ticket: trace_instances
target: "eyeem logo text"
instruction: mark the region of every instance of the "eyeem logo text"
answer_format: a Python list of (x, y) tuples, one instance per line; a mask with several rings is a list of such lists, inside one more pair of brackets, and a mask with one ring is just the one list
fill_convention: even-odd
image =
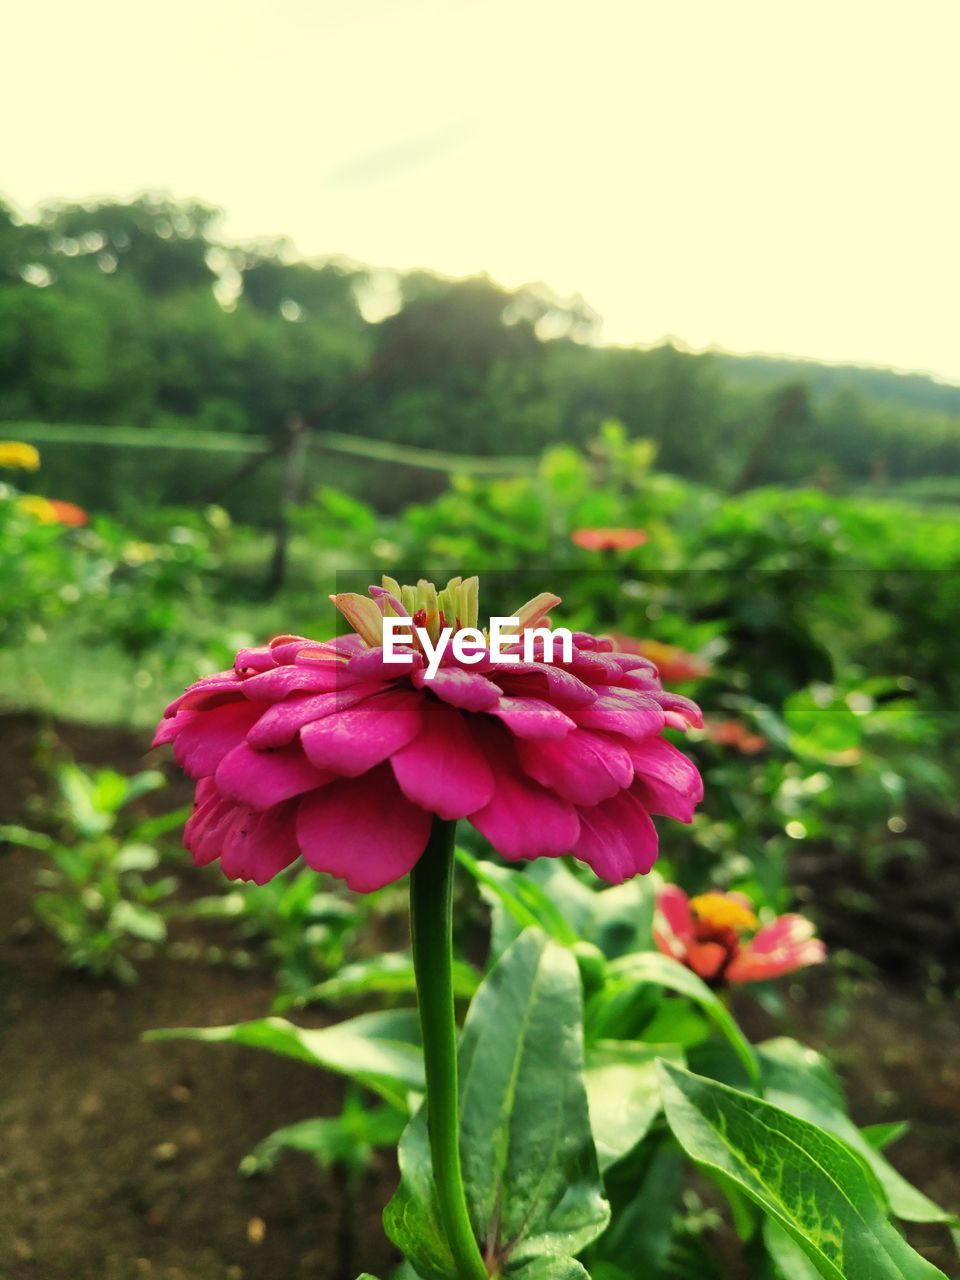
[[(542, 642), (542, 653), (537, 660), (553, 663), (555, 646), (559, 642), (561, 662), (572, 662), (573, 636), (568, 628), (529, 628), (522, 632), (522, 653), (513, 648), (520, 638), (517, 633), (520, 623), (519, 617), (491, 617), (488, 635), (476, 628), (467, 627), (456, 631), (451, 627), (442, 627), (435, 642), (426, 627), (414, 625), (408, 618), (388, 616), (383, 618), (383, 659), (388, 664), (409, 664), (414, 660), (410, 647), (417, 644), (428, 661), (424, 679), (433, 679), (449, 645), (456, 660), (467, 665), (475, 665), (488, 655), (492, 661), (501, 664), (537, 661), (536, 653), (538, 642)], [(397, 645), (408, 646), (399, 651)]]

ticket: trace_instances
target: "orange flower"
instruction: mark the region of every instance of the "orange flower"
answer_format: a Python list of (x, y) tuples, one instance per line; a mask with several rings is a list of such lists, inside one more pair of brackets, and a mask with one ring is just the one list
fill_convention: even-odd
[(52, 510), (54, 521), (65, 526), (77, 527), (85, 525), (89, 519), (88, 513), (81, 507), (68, 501), (63, 500), (51, 499), (49, 505)]
[(707, 719), (704, 724), (703, 733), (707, 740), (719, 745), (733, 747), (744, 755), (753, 755), (763, 750), (767, 745), (767, 740), (764, 736), (752, 732), (741, 720), (731, 719), (719, 721)]
[(634, 653), (646, 658), (655, 664), (662, 679), (668, 684), (703, 678), (712, 674), (712, 666), (705, 660), (697, 655), (689, 653), (678, 647), (645, 638), (638, 639), (615, 633), (614, 638), (616, 649), (628, 653)]
[(713, 891), (690, 899), (677, 885), (666, 885), (657, 894), (654, 940), (659, 950), (692, 970), (712, 987), (772, 979), (825, 961), (826, 947), (815, 935), (814, 925), (802, 915), (789, 914), (778, 917), (761, 926), (749, 900), (742, 894)]
[(589, 551), (628, 550), (644, 545), (650, 537), (644, 529), (614, 528), (578, 528), (571, 535), (571, 541), (577, 546)]
[(88, 514), (84, 509), (68, 501), (44, 498), (38, 495), (25, 495), (18, 499), (17, 505), (19, 509), (43, 524), (58, 524), (74, 527), (82, 526), (88, 522)]

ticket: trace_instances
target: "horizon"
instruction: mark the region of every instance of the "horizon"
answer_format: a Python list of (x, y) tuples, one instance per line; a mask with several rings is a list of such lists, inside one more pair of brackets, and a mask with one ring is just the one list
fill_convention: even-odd
[(456, 278), (484, 274), (512, 289), (537, 280), (563, 298), (580, 294), (603, 320), (598, 339), (603, 344), (648, 347), (670, 340), (688, 349), (920, 374), (960, 386), (960, 358), (949, 322), (960, 283), (955, 241), (956, 191), (950, 169), (952, 51), (960, 34), (960, 11), (947, 0), (923, 0), (907, 19), (853, 3), (840, 12), (818, 0), (791, 29), (790, 60), (783, 59), (783, 23), (758, 0), (744, 0), (723, 14), (701, 0), (664, 12), (615, 0), (590, 17), (533, 0), (521, 4), (416, 0), (401, 14), (381, 0), (357, 11), (282, 0), (266, 24), (253, 0), (212, 0), (199, 15), (185, 0), (171, 0), (163, 26), (148, 26), (114, 0), (99, 0), (81, 11), (55, 0), (42, 11), (24, 10), (7, 19), (11, 48), (21, 48), (0, 89), (10, 119), (29, 103), (30, 125), (8, 140), (3, 189), (14, 207), (25, 214), (70, 192), (193, 192), (223, 211), (224, 240), (289, 239), (303, 259), (337, 256), (396, 271), (421, 269)]

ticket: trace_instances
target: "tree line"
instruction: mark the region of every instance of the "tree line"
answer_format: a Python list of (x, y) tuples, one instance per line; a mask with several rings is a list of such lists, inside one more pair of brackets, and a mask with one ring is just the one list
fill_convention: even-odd
[(425, 272), (395, 273), (372, 270), (339, 257), (304, 262), (284, 240), (236, 246), (218, 238), (216, 210), (204, 204), (143, 195), (135, 200), (52, 204), (30, 222), (0, 203), (0, 420), (281, 433), (295, 416), (333, 429), (400, 443), (485, 455), (536, 453), (551, 442), (586, 442), (605, 418), (619, 418), (631, 434), (655, 441), (661, 468), (727, 488), (766, 483), (893, 481), (960, 471), (960, 390), (924, 377), (779, 360), (690, 353), (668, 342), (647, 350), (599, 344), (598, 319), (581, 298), (560, 299), (541, 285), (507, 291), (485, 276), (454, 281)]

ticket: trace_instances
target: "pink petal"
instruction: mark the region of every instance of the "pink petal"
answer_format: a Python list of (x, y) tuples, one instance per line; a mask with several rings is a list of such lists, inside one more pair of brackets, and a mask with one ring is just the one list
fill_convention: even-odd
[(356, 780), (340, 781), (305, 797), (299, 804), (297, 823), (298, 840), (306, 862), (315, 869), (344, 879), (350, 888), (359, 892), (370, 892), (402, 878), (415, 864), (426, 846), (432, 823), (431, 815), (405, 798), (388, 767), (383, 766)]
[(811, 921), (801, 915), (791, 913), (778, 917), (761, 928), (755, 935), (750, 946), (756, 953), (769, 953), (803, 944), (815, 936), (815, 927)]
[(410, 674), (424, 665), (422, 656), (417, 652), (404, 646), (398, 646), (398, 652), (410, 660), (403, 663), (386, 662), (383, 647), (368, 649), (348, 659), (347, 670), (352, 678), (366, 681), (395, 681)]
[(151, 748), (155, 748), (173, 741), (188, 723), (194, 720), (199, 713), (195, 711), (181, 710), (174, 715), (162, 720), (158, 726), (151, 744)]
[(234, 670), (241, 677), (271, 669), (279, 663), (270, 645), (252, 648), (241, 649), (237, 652), (234, 662)]
[(421, 728), (417, 736), (392, 756), (391, 763), (396, 778), (403, 792), (410, 801), (448, 820), (465, 817), (489, 803), (494, 791), (494, 778), (483, 753), (474, 741), (463, 713), (429, 698), (424, 702)]
[(168, 705), (164, 713), (164, 717), (172, 717), (178, 710), (195, 709), (240, 696), (242, 683), (233, 670), (221, 672), (198, 680)]
[(286, 745), (292, 741), (303, 726), (313, 721), (353, 706), (389, 687), (381, 684), (358, 684), (352, 687), (333, 692), (289, 698), (277, 703), (264, 712), (248, 736), (249, 744), (259, 749), (275, 748)]
[(296, 692), (313, 693), (332, 692), (347, 686), (350, 681), (341, 665), (333, 663), (307, 665), (284, 665), (243, 680), (240, 688), (246, 698), (257, 701), (274, 702)]
[(468, 819), (490, 842), (501, 855), (509, 859), (522, 859), (563, 854), (571, 851), (577, 839), (580, 824), (575, 808), (568, 802), (541, 787), (522, 773), (512, 751), (511, 738), (499, 725), (477, 726), (479, 739), (495, 780), (495, 791), (489, 803)]
[(241, 806), (235, 808), (233, 818), (224, 830), (220, 861), (223, 872), (230, 878), (264, 884), (296, 859), (299, 854), (294, 817), (296, 810), (296, 804), (286, 804), (259, 813)]
[(256, 751), (246, 742), (242, 742), (223, 758), (216, 771), (215, 780), (218, 791), (227, 798), (256, 810), (264, 810), (326, 783), (333, 777), (332, 773), (319, 771), (308, 761), (299, 743), (278, 750)]
[(645, 808), (635, 796), (628, 792), (622, 793), (592, 808), (580, 810), (581, 835), (573, 851), (575, 856), (588, 863), (599, 876), (611, 883), (618, 884), (635, 875), (648, 872), (657, 858), (658, 848), (657, 832)]
[[(574, 644), (570, 662), (560, 660), (561, 648), (559, 644), (553, 644), (554, 664), (582, 679), (592, 684), (598, 683), (603, 684), (618, 681), (622, 675), (620, 666), (608, 655), (582, 648)], [(544, 662), (547, 648), (546, 642), (538, 637), (533, 641), (532, 652), (537, 663)]]
[[(316, 642), (301, 636), (274, 637), (269, 646), (276, 665), (286, 665), (295, 662), (304, 649), (314, 651), (321, 647)], [(336, 651), (331, 649), (326, 651), (330, 661), (335, 661)]]
[(641, 795), (650, 810), (688, 824), (692, 819), (695, 807), (703, 797), (703, 783), (696, 766), (672, 744), (656, 737), (637, 743), (628, 743), (627, 748), (634, 766), (636, 778), (633, 789)]
[(639, 668), (635, 668), (623, 673), (622, 678), (622, 686), (627, 689), (643, 692), (661, 691), (661, 681), (658, 671)]
[(533, 697), (514, 697), (503, 695), (489, 713), (499, 718), (516, 738), (553, 739), (562, 738), (576, 727), (575, 721), (549, 702)]
[(648, 695), (656, 701), (663, 708), (667, 722), (671, 727), (684, 729), (690, 726), (703, 728), (703, 715), (698, 705), (690, 699), (675, 693), (656, 690), (651, 690)]
[(414, 687), (427, 689), (448, 704), (466, 711), (485, 711), (497, 704), (501, 693), (497, 685), (482, 676), (458, 667), (448, 667), (439, 669), (432, 678), (427, 681), (425, 670), (416, 670), (410, 678)]
[(553, 702), (566, 706), (585, 706), (596, 700), (596, 691), (572, 674), (555, 665), (522, 662), (518, 664), (494, 666), (492, 674), (498, 685), (507, 694), (529, 697), (544, 697)]
[(648, 696), (634, 690), (606, 688), (599, 691), (596, 700), (589, 706), (577, 709), (575, 716), (578, 723), (585, 728), (596, 729), (619, 733), (631, 739), (639, 739), (659, 734), (664, 726), (664, 714), (658, 703)]
[(560, 740), (517, 740), (516, 745), (517, 756), (524, 771), (541, 784), (579, 806), (593, 806), (612, 797), (630, 785), (633, 779), (633, 765), (626, 749), (611, 739), (584, 729), (575, 729)]
[(321, 770), (330, 770), (339, 776), (356, 777), (375, 767), (413, 739), (420, 729), (422, 695), (408, 689), (401, 692), (380, 694), (353, 707), (336, 711), (303, 727), (300, 732), (300, 739), (309, 761)]
[(206, 865), (219, 857), (224, 833), (235, 813), (236, 806), (222, 798), (216, 790), (212, 778), (202, 778), (197, 785), (193, 812), (185, 827), (183, 840), (184, 846), (192, 855), (193, 861), (199, 866)]
[[(679, 954), (680, 958), (695, 938), (695, 928), (688, 897), (680, 887), (675, 885), (665, 885), (657, 895), (656, 903), (659, 931), (655, 928), (655, 935), (659, 932), (664, 938), (675, 941), (680, 947)], [(671, 945), (669, 954), (678, 955), (676, 949)], [(660, 946), (660, 937), (656, 938)]]
[(814, 925), (801, 915), (789, 914), (778, 918), (758, 931), (750, 943), (746, 944), (728, 968), (725, 975), (729, 981), (738, 983), (770, 979), (825, 960), (826, 948), (820, 940), (814, 937)]
[(222, 705), (197, 713), (179, 732), (174, 743), (174, 756), (186, 773), (197, 778), (213, 774), (226, 754), (241, 742), (260, 714), (260, 709), (242, 701), (231, 701)]

